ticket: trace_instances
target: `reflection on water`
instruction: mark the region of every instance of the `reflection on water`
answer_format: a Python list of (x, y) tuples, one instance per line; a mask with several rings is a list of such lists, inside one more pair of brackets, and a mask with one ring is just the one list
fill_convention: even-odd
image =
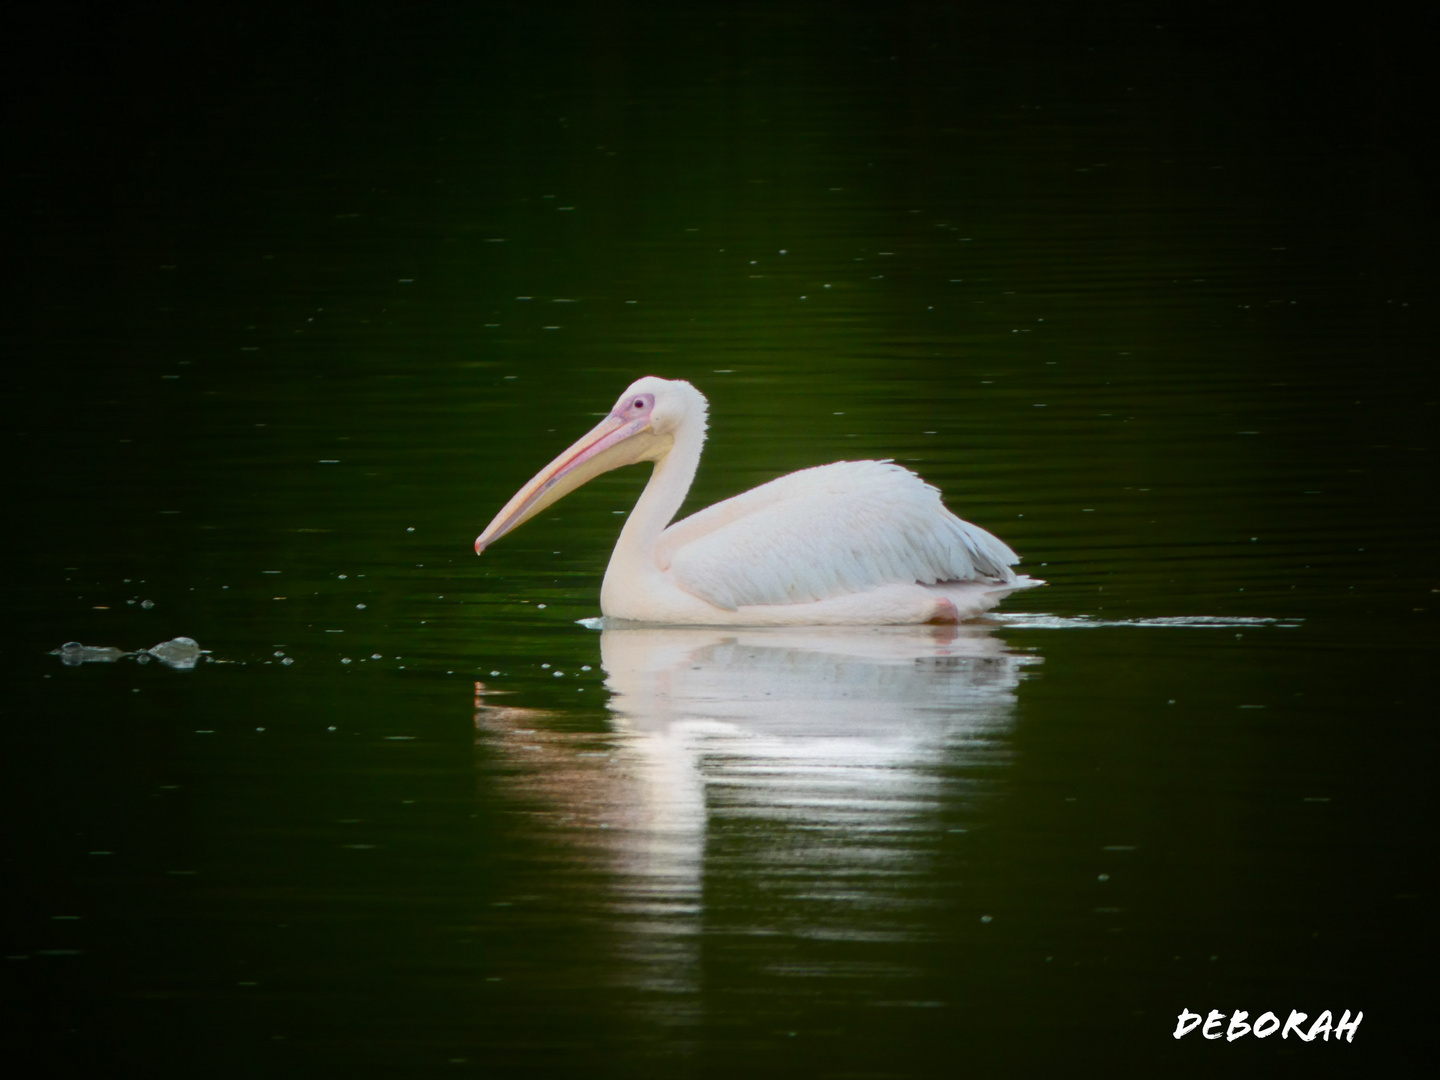
[[(483, 741), (502, 756), (513, 794), (529, 809), (529, 828), (548, 834), (559, 862), (587, 867), (586, 882), (607, 881), (608, 895), (588, 898), (621, 933), (616, 982), (639, 990), (698, 992), (701, 934), (783, 935), (835, 941), (893, 942), (914, 939), (903, 909), (916, 902), (914, 882), (925, 872), (938, 830), (964, 831), (953, 812), (958, 802), (975, 815), (978, 784), (964, 779), (965, 767), (1002, 761), (1018, 683), (1033, 657), (1015, 654), (985, 628), (606, 629), (600, 639), (614, 729), (605, 736), (560, 731), (546, 713), (494, 704), (484, 684), (478, 684), (476, 724)], [(768, 902), (736, 909), (741, 925), (725, 925), (733, 914), (715, 911), (706, 881), (764, 891)]]

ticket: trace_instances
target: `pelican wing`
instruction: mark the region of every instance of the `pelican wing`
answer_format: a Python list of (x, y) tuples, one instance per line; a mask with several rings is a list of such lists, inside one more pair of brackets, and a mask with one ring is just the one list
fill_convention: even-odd
[(838, 462), (787, 475), (679, 521), (665, 531), (656, 550), (659, 565), (685, 590), (725, 610), (751, 605), (794, 604), (860, 592), (883, 585), (986, 579), (1008, 582), (1016, 579), (1009, 567), (1020, 560), (1008, 546), (986, 531), (955, 516), (941, 502), (940, 492), (910, 471), (887, 461)]

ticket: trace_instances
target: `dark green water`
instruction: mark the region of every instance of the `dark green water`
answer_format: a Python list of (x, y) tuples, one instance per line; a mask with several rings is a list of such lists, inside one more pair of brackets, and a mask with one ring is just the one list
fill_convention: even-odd
[[(995, 9), (778, 5), (483, 12), (377, 5), (168, 13), (73, 27), (57, 15), (19, 26), (36, 72), (15, 122), (7, 217), (11, 578), (6, 711), (8, 1053), (34, 1075), (896, 1076), (1368, 1072), (1422, 1061), (1432, 929), (1437, 399), (1434, 187), (1405, 26), (1275, 20), (1244, 8)], [(475, 559), (470, 543), (504, 501), (643, 373), (690, 379), (711, 399), (712, 436), (687, 510), (830, 459), (890, 456), (942, 487), (952, 509), (1005, 538), (1049, 586), (1014, 598), (984, 625), (911, 631), (625, 632), (589, 630), (608, 553), (645, 470), (606, 476)], [(1353, 1041), (1171, 1038), (1180, 1010), (1366, 1013)], [(137, 650), (183, 634), (211, 652), (193, 671), (134, 659), (67, 667), (47, 652), (70, 640)]]

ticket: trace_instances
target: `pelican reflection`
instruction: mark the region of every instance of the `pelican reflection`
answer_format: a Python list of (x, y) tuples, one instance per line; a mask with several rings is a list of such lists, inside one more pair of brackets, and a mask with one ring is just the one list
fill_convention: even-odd
[(626, 962), (613, 965), (609, 975), (634, 988), (683, 993), (698, 986), (700, 933), (726, 932), (864, 941), (914, 938), (914, 908), (934, 881), (924, 873), (945, 833), (964, 832), (985, 814), (990, 768), (1005, 761), (1017, 687), (1032, 657), (1013, 652), (986, 627), (676, 628), (605, 629), (599, 640), (613, 730), (600, 734), (566, 731), (562, 717), (498, 704), (480, 685), (475, 719), (484, 745), (503, 759), (501, 773), (547, 855), (526, 888), (564, 891), (574, 903), (602, 908)]

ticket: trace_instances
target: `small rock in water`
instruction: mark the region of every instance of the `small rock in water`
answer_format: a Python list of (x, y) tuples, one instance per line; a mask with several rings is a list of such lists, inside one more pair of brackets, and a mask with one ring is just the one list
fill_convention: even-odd
[(202, 653), (197, 641), (188, 637), (178, 637), (159, 644), (146, 651), (171, 668), (179, 670), (189, 670), (194, 668)]
[(52, 650), (51, 655), (58, 655), (66, 666), (77, 666), (89, 662), (113, 662), (126, 655), (124, 651), (116, 647), (100, 647), (88, 646), (72, 641), (64, 644), (58, 649)]

